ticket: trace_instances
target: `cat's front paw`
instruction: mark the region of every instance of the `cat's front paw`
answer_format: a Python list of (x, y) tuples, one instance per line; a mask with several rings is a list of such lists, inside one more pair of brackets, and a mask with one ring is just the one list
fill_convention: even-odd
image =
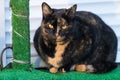
[(85, 72), (87, 71), (87, 66), (83, 64), (79, 64), (81, 65), (76, 65), (75, 68), (76, 71)]
[(76, 65), (75, 68), (76, 71), (86, 72), (90, 73), (94, 73), (95, 72), (95, 68), (91, 65), (79, 64), (80, 65)]
[(66, 71), (63, 67), (62, 70), (63, 73), (66, 72)]
[(48, 70), (52, 73), (57, 73), (58, 72), (58, 68), (52, 67)]

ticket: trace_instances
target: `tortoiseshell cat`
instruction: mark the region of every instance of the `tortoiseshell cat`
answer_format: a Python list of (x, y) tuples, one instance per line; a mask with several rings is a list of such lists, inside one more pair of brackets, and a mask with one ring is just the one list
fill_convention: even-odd
[(84, 11), (76, 11), (77, 5), (73, 5), (71, 8), (67, 9), (52, 9), (48, 4), (44, 2), (42, 5), (42, 9), (43, 17), (41, 25), (37, 30), (34, 37), (34, 44), (35, 48), (40, 56), (49, 66), (49, 71), (53, 73), (55, 73), (59, 71), (65, 72), (66, 71), (70, 71), (72, 67), (72, 69), (77, 71), (81, 71), (93, 73), (102, 73), (110, 71), (117, 67), (117, 65), (115, 62), (116, 55), (117, 51), (117, 40), (116, 36), (111, 28), (107, 25), (96, 15), (90, 12)]

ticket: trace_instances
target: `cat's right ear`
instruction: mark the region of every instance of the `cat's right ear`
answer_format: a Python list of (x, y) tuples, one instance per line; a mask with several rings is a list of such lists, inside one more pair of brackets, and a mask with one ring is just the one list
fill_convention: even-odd
[(43, 17), (45, 17), (50, 14), (52, 14), (53, 10), (51, 8), (47, 3), (43, 2), (42, 5), (42, 11)]

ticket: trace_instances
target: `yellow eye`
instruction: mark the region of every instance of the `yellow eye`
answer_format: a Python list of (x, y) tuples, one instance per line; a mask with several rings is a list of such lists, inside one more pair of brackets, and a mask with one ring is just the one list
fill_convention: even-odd
[(53, 29), (53, 25), (49, 24), (49, 28), (52, 29)]
[(62, 29), (67, 29), (67, 28), (66, 24), (65, 26), (62, 26)]

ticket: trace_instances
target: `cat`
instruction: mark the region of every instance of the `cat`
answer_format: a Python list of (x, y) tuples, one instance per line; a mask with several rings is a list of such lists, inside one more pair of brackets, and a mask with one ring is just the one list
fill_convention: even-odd
[(76, 4), (71, 7), (68, 9), (54, 9), (50, 7), (47, 3), (43, 2), (42, 5), (42, 10), (43, 18), (41, 24), (41, 25), (36, 31), (34, 37), (34, 46), (36, 50), (39, 55), (43, 60), (47, 64), (49, 65), (49, 70), (51, 73), (64, 72), (70, 71), (72, 70), (85, 72), (90, 73), (103, 73), (108, 72), (116, 68), (117, 67), (117, 63), (115, 63), (116, 56), (117, 50), (117, 38), (114, 32), (108, 25), (104, 23), (102, 19), (95, 14), (91, 12), (83, 11), (76, 11), (77, 7), (77, 5)]

